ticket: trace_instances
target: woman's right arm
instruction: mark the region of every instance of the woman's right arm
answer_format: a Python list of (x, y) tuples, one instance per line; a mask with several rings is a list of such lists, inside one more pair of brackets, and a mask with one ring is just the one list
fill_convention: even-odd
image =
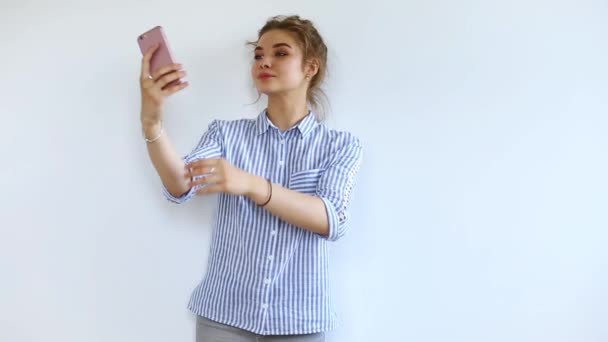
[[(158, 139), (153, 142), (147, 143), (147, 148), (150, 159), (168, 192), (175, 197), (180, 197), (190, 189), (189, 183), (190, 179), (189, 173), (186, 169), (185, 163), (177, 153), (166, 133), (164, 131)], [(145, 136), (149, 139), (157, 137), (161, 128), (159, 123), (150, 123), (146, 124), (142, 122), (142, 125)]]
[[(183, 160), (177, 153), (165, 131), (161, 135), (162, 119), (162, 109), (165, 98), (183, 89), (188, 86), (188, 81), (162, 89), (169, 83), (186, 75), (185, 71), (180, 70), (182, 64), (174, 64), (166, 66), (153, 73), (149, 70), (150, 60), (158, 45), (149, 49), (143, 56), (140, 80), (141, 88), (141, 121), (143, 133), (147, 139), (154, 140), (153, 142), (147, 142), (147, 148), (150, 159), (168, 192), (175, 197), (179, 197), (190, 189), (189, 183), (190, 177)], [(148, 75), (152, 76), (151, 80)]]

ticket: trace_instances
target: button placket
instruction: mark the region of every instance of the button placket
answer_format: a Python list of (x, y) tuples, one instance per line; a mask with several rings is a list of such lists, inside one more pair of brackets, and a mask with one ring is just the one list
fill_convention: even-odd
[[(270, 250), (269, 255), (266, 256), (265, 265), (265, 274), (263, 275), (263, 283), (261, 308), (265, 317), (267, 316), (270, 302), (271, 302), (271, 289), (272, 277), (274, 266), (274, 252), (276, 248), (277, 240), (277, 229), (280, 221), (277, 216), (272, 220), (273, 226), (270, 233)], [(279, 140), (278, 163), (277, 163), (279, 167), (274, 170), (275, 174), (275, 179), (277, 179), (279, 184), (283, 184), (285, 176), (283, 171), (285, 162), (285, 147), (286, 145), (285, 138), (277, 129), (276, 132)]]
[(286, 141), (285, 143), (286, 136), (282, 134), (280, 134), (279, 137), (280, 142), (279, 147), (279, 157), (278, 166), (281, 168), (283, 168), (285, 161), (285, 149)]

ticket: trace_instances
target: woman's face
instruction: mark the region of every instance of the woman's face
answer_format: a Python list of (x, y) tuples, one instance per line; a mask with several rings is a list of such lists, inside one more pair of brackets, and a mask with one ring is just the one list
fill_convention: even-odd
[(257, 89), (262, 93), (268, 95), (288, 92), (296, 90), (306, 91), (308, 83), (305, 78), (306, 74), (302, 69), (302, 63), (303, 53), (293, 37), (287, 31), (279, 30), (270, 30), (262, 35), (259, 40), (254, 52), (254, 62), (252, 66), (252, 75)]

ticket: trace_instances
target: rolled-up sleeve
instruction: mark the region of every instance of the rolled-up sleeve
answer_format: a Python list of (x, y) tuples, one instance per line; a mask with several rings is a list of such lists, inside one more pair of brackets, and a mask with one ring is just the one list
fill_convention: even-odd
[[(195, 148), (188, 154), (182, 158), (185, 163), (189, 163), (200, 159), (219, 158), (223, 156), (223, 141), (221, 133), (219, 120), (213, 120), (209, 125), (207, 131), (202, 136)], [(163, 194), (168, 201), (178, 204), (186, 202), (193, 198), (200, 186), (191, 187), (187, 192), (177, 197), (172, 195), (168, 190), (164, 184), (162, 186)], [(195, 181), (203, 176), (194, 177)]]
[(355, 186), (359, 169), (362, 161), (363, 148), (360, 140), (349, 134), (344, 137), (340, 147), (332, 154), (330, 161), (319, 180), (316, 193), (324, 202), (329, 223), (329, 235), (323, 237), (330, 241), (335, 241), (344, 236), (347, 230), (348, 214), (349, 202)]

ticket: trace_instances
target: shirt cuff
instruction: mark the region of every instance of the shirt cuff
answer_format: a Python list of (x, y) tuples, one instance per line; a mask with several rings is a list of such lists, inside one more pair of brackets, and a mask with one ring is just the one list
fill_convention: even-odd
[(341, 235), (340, 232), (340, 224), (338, 218), (338, 216), (333, 204), (325, 197), (320, 197), (323, 202), (324, 202), (328, 219), (328, 229), (329, 231), (327, 236), (319, 234), (318, 235), (324, 238), (329, 241), (335, 241), (339, 239)]
[(166, 199), (171, 202), (178, 204), (181, 204), (188, 201), (189, 200), (194, 196), (195, 192), (195, 187), (191, 187), (187, 192), (178, 197), (173, 196), (167, 189), (163, 183), (163, 193)]

